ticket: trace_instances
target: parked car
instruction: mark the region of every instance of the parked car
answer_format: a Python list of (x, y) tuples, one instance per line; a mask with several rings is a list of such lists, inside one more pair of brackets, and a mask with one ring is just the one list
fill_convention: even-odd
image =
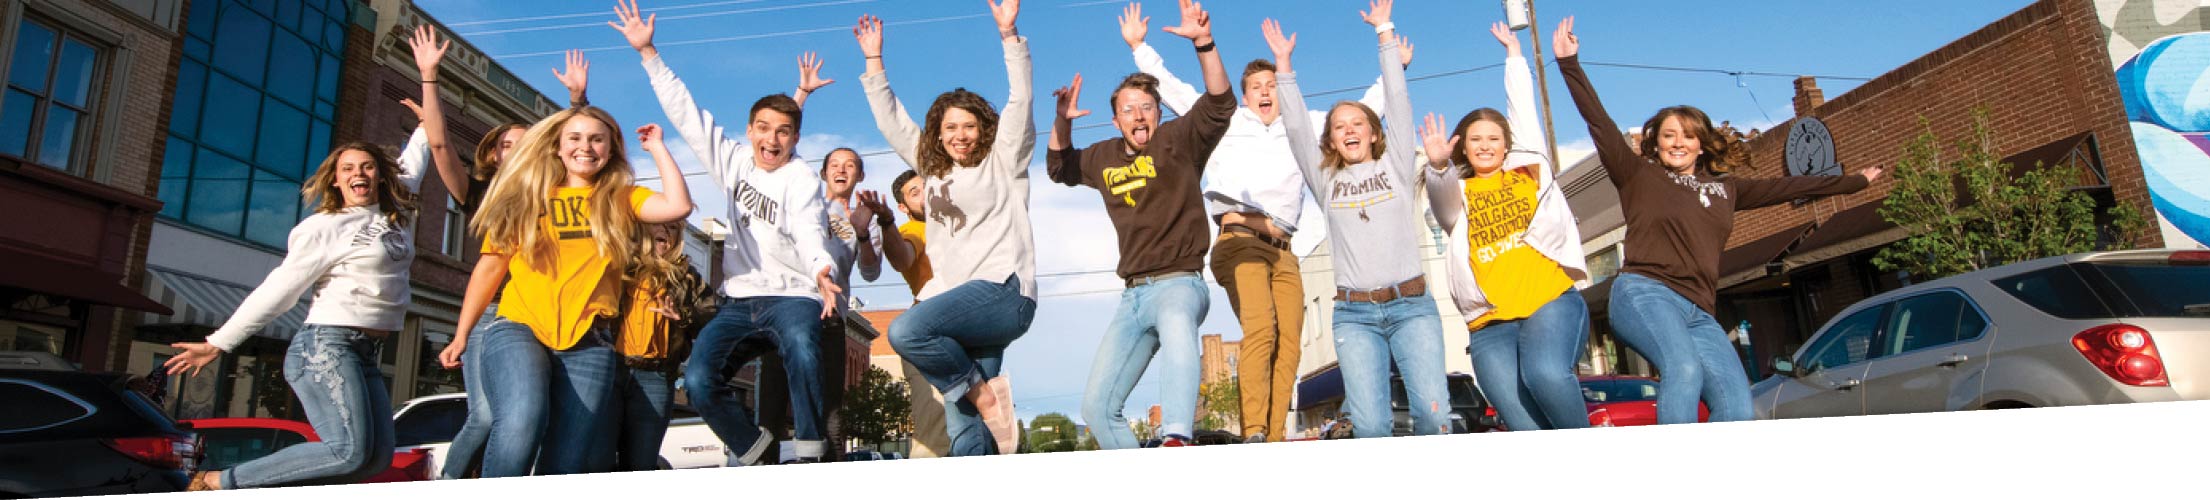
[[(319, 441), (319, 437), (310, 424), (300, 421), (269, 418), (210, 418), (181, 420), (200, 435), (202, 456), (199, 466), (206, 470), (226, 470), (239, 464), (265, 456), (294, 444)], [(390, 464), (386, 469), (362, 482), (369, 483), (418, 481), (432, 479), (427, 448), (402, 448), (395, 451)]]
[[(423, 448), (428, 456), (425, 468), (434, 477), (442, 470), (446, 449), (467, 418), (466, 393), (452, 393), (415, 398), (404, 403), (395, 413), (395, 425), (398, 436), (397, 443), (401, 449)], [(661, 449), (661, 467), (665, 469), (685, 469), (723, 466), (728, 462), (721, 441), (694, 411), (678, 404), (671, 415), (671, 421)]]
[(0, 465), (0, 497), (48, 497), (184, 491), (198, 451), (197, 436), (175, 422), (128, 385), (132, 377), (126, 374), (83, 372), (58, 356), (42, 352), (0, 352), (0, 400), (7, 409), (0, 411)]
[(1752, 388), (1758, 418), (1789, 418), (2210, 399), (2210, 250), (2143, 250), (2077, 254), (2012, 264), (1926, 282), (1874, 296), (1841, 311), (1793, 355), (1772, 360), (1775, 374)]
[[(1630, 376), (1581, 376), (1579, 379), (1591, 427), (1641, 426), (1657, 424), (1656, 407), (1658, 381), (1654, 378)], [(1698, 401), (1698, 422), (1708, 422), (1709, 416), (1708, 406)]]
[[(1471, 374), (1453, 373), (1447, 376), (1447, 386), (1451, 403), (1449, 418), (1450, 434), (1460, 434), (1487, 431), (1498, 427), (1496, 416)], [(1413, 436), (1413, 423), (1404, 386), (1400, 375), (1391, 377), (1391, 407), (1393, 415), (1392, 436)]]
[(902, 453), (898, 452), (888, 452), (883, 454), (884, 456), (883, 460), (902, 460), (906, 458)]
[(859, 450), (845, 453), (843, 460), (847, 462), (888, 460), (884, 454), (869, 450)]

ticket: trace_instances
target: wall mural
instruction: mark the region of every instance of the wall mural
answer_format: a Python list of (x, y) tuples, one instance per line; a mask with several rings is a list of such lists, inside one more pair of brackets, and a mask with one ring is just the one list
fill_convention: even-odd
[(2105, 32), (2117, 79), (2150, 194), (2168, 248), (2201, 248), (2210, 238), (2210, 23), (2210, 2), (2199, 0), (2096, 0), (2097, 13)]

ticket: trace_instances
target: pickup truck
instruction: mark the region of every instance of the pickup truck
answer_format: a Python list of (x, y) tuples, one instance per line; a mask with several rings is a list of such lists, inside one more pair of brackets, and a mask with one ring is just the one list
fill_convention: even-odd
[[(394, 414), (399, 450), (428, 449), (427, 469), (433, 476), (442, 471), (448, 445), (467, 418), (466, 393), (450, 393), (416, 398), (405, 402)], [(678, 404), (671, 413), (671, 421), (661, 449), (660, 468), (665, 469), (686, 469), (724, 466), (727, 460), (721, 441), (694, 411)]]

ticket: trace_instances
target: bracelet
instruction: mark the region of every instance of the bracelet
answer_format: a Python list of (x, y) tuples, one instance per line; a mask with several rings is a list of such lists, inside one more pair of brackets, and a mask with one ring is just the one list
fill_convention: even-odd
[(1194, 47), (1197, 53), (1203, 53), (1212, 52), (1216, 47), (1216, 43), (1212, 42), (1208, 42), (1208, 43)]
[(1375, 27), (1375, 31), (1377, 34), (1389, 32), (1395, 28), (1394, 22), (1385, 22)]
[(438, 82), (434, 79), (426, 79), (421, 81), (422, 83), (427, 84), (434, 84)]
[(880, 59), (883, 57), (879, 55), (874, 55), (872, 56), (865, 56), (865, 59)]

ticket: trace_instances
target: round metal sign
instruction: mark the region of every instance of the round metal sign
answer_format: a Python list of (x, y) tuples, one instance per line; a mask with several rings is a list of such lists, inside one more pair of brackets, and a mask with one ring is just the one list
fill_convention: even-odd
[(1835, 158), (1833, 138), (1825, 124), (1816, 118), (1802, 117), (1796, 120), (1789, 130), (1785, 150), (1786, 171), (1788, 175), (1840, 175), (1840, 167)]

